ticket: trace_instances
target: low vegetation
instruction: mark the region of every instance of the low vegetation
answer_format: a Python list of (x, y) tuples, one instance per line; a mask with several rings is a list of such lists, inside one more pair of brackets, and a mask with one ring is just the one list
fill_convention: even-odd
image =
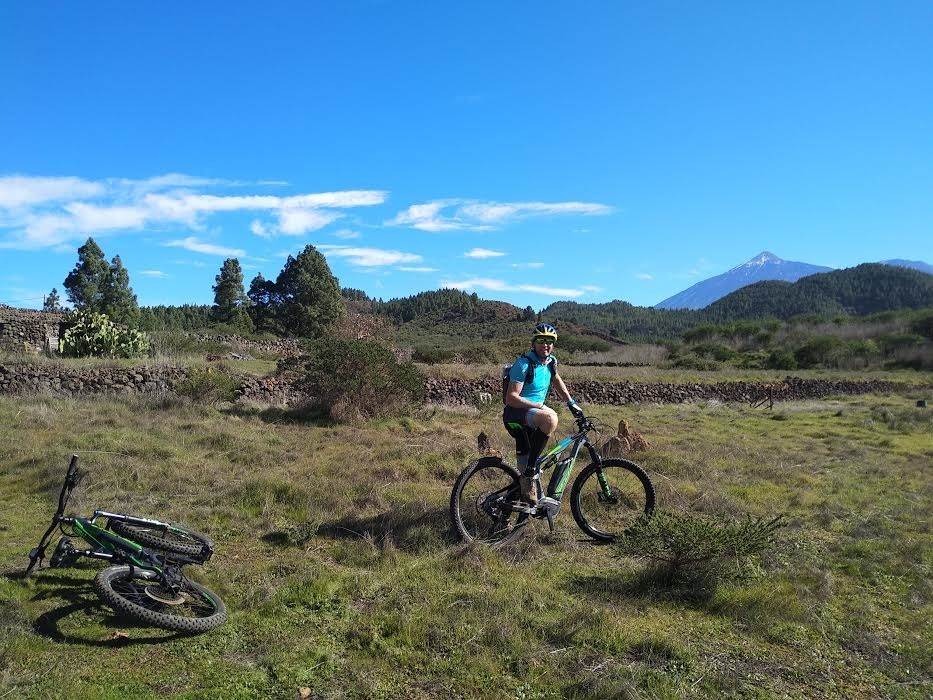
[(423, 377), (412, 363), (400, 363), (394, 354), (382, 344), (364, 340), (346, 340), (335, 338), (324, 338), (310, 348), (308, 354), (300, 357), (293, 363), (306, 393), (312, 397), (312, 407), (339, 421), (396, 416), (422, 404), (425, 392)]
[(67, 314), (63, 325), (66, 329), (60, 341), (60, 353), (66, 357), (135, 358), (149, 353), (150, 347), (149, 339), (142, 332), (116, 325), (107, 315), (86, 309)]
[[(740, 579), (724, 577), (708, 596), (682, 596), (649, 575), (651, 563), (584, 540), (564, 511), (553, 536), (541, 522), (516, 547), (496, 553), (454, 542), (447, 521), (447, 502), (454, 477), (475, 454), (477, 432), (486, 431), (497, 448), (509, 452), (496, 408), (455, 412), (431, 408), (406, 416), (340, 425), (271, 408), (239, 405), (219, 407), (177, 397), (81, 401), (43, 397), (0, 398), (0, 697), (193, 698), (297, 697), (302, 690), (316, 698), (655, 698), (762, 697), (927, 698), (933, 681), (928, 623), (933, 611), (931, 519), (933, 414), (915, 404), (919, 394), (779, 404), (770, 410), (717, 404), (590, 409), (594, 416), (613, 426), (623, 415), (653, 446), (635, 457), (652, 475), (663, 510), (714, 523), (767, 522), (782, 513), (786, 524)], [(70, 453), (78, 452), (89, 475), (72, 507), (122, 509), (178, 520), (217, 539), (218, 553), (199, 575), (229, 603), (230, 622), (203, 636), (188, 638), (133, 625), (102, 606), (89, 585), (98, 567), (93, 561), (72, 569), (44, 570), (27, 582), (18, 576), (50, 513)]]

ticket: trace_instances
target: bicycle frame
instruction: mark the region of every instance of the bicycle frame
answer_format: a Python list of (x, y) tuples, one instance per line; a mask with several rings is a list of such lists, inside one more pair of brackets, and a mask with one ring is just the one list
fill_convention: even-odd
[[(60, 528), (71, 526), (73, 530), (72, 534), (93, 545), (94, 549), (73, 551), (72, 555), (105, 560), (118, 564), (130, 564), (137, 567), (154, 571), (161, 574), (164, 568), (158, 561), (160, 556), (138, 544), (109, 530), (109, 522), (116, 521), (139, 525), (162, 526), (166, 524), (154, 520), (97, 510), (90, 519), (73, 516), (61, 517), (58, 521)], [(96, 520), (102, 517), (108, 519), (108, 525), (103, 527), (97, 524)], [(180, 555), (174, 555), (175, 559), (186, 559)]]
[[(47, 530), (36, 547), (29, 554), (30, 563), (26, 575), (44, 559), (51, 535), (58, 529), (66, 536), (80, 537), (92, 547), (81, 550), (73, 548), (69, 541), (67, 551), (55, 553), (70, 559), (80, 557), (105, 560), (115, 564), (128, 564), (133, 567), (152, 571), (171, 585), (170, 580), (178, 576), (168, 572), (188, 563), (201, 563), (196, 559), (173, 553), (170, 564), (166, 557), (110, 530), (110, 523), (117, 522), (171, 530), (171, 525), (157, 520), (99, 510), (95, 510), (91, 518), (63, 515), (71, 492), (78, 484), (80, 477), (77, 467), (77, 455), (73, 455), (71, 459), (59, 497), (58, 507)], [(108, 523), (103, 527), (95, 521), (104, 517)]]
[[(589, 440), (588, 435), (596, 426), (586, 417), (577, 419), (577, 431), (561, 440), (550, 450), (539, 458), (536, 463), (536, 473), (540, 474), (551, 467), (555, 468), (546, 488), (544, 496), (535, 507), (521, 504), (514, 504), (512, 510), (528, 513), (533, 516), (545, 516), (553, 529), (553, 519), (559, 511), (563, 496), (571, 477), (576, 460), (584, 446), (589, 454), (593, 463), (601, 464), (602, 460), (598, 452)], [(597, 476), (604, 498), (609, 502), (615, 502), (610, 486), (601, 470)], [(570, 454), (561, 460), (561, 455), (570, 448)]]
[[(586, 447), (594, 462), (600, 461), (599, 455), (588, 440), (587, 435), (590, 429), (589, 424), (586, 429), (582, 429), (558, 442), (552, 449), (538, 459), (536, 466), (537, 471), (542, 472), (553, 467), (555, 468), (545, 492), (546, 496), (560, 501), (570, 480), (576, 460), (582, 448)], [(563, 459), (559, 456), (572, 445), (570, 455)]]

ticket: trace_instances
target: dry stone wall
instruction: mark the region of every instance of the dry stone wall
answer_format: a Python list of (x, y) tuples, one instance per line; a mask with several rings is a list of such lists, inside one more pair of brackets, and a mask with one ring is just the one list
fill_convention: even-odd
[(17, 353), (43, 353), (51, 347), (57, 351), (60, 324), (65, 314), (25, 309), (19, 309), (0, 304), (0, 350)]
[[(705, 384), (661, 384), (611, 383), (591, 381), (574, 382), (571, 388), (575, 399), (579, 402), (600, 405), (622, 405), (636, 403), (681, 403), (693, 401), (716, 400), (724, 402), (754, 402), (771, 399), (775, 401), (825, 398), (829, 396), (895, 392), (906, 389), (905, 384), (876, 380), (852, 381), (787, 377), (784, 381), (771, 383), (734, 381)], [(501, 382), (494, 380), (427, 379), (427, 397), (429, 402), (459, 405), (476, 405), (488, 396), (496, 402), (501, 395)]]
[[(787, 377), (784, 381), (771, 383), (743, 382), (723, 382), (708, 384), (655, 384), (574, 382), (572, 387), (575, 398), (583, 404), (622, 405), (636, 403), (679, 403), (714, 400), (728, 403), (817, 399), (833, 396), (872, 393), (894, 393), (920, 390), (933, 392), (933, 384), (913, 385), (877, 380), (854, 381)], [(116, 367), (78, 368), (52, 364), (0, 364), (0, 394), (45, 394), (71, 396), (106, 394), (132, 394), (173, 393), (177, 384), (190, 376), (189, 369), (163, 366), (124, 368)], [(426, 379), (427, 399), (430, 404), (473, 405), (486, 401), (499, 401), (501, 386), (497, 380)], [(285, 374), (272, 377), (244, 377), (236, 396), (242, 399), (276, 405), (296, 405), (306, 398), (295, 386), (293, 378)]]
[(188, 377), (187, 369), (168, 367), (147, 367), (125, 368), (113, 367), (77, 368), (54, 365), (38, 365), (16, 364), (12, 365), (0, 365), (0, 394), (34, 394), (38, 393), (67, 396), (172, 392), (177, 382)]
[(265, 340), (253, 340), (234, 335), (225, 335), (215, 336), (191, 333), (186, 333), (188, 337), (204, 342), (223, 344), (255, 354), (267, 354), (285, 358), (297, 356), (301, 353), (301, 343), (298, 339), (284, 338)]

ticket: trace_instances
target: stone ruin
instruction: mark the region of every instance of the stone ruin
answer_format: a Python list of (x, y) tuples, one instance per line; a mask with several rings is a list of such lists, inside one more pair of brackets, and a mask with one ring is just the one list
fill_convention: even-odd
[(0, 350), (15, 353), (42, 354), (52, 351), (57, 351), (59, 346), (59, 330), (64, 317), (63, 313), (14, 308), (0, 303)]

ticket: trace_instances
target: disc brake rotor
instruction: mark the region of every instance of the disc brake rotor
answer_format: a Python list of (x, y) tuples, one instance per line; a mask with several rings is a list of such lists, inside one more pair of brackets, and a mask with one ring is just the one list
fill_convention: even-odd
[(180, 605), (186, 602), (186, 598), (180, 593), (176, 594), (170, 590), (160, 586), (146, 586), (144, 589), (145, 594), (150, 598), (160, 603), (167, 605)]

